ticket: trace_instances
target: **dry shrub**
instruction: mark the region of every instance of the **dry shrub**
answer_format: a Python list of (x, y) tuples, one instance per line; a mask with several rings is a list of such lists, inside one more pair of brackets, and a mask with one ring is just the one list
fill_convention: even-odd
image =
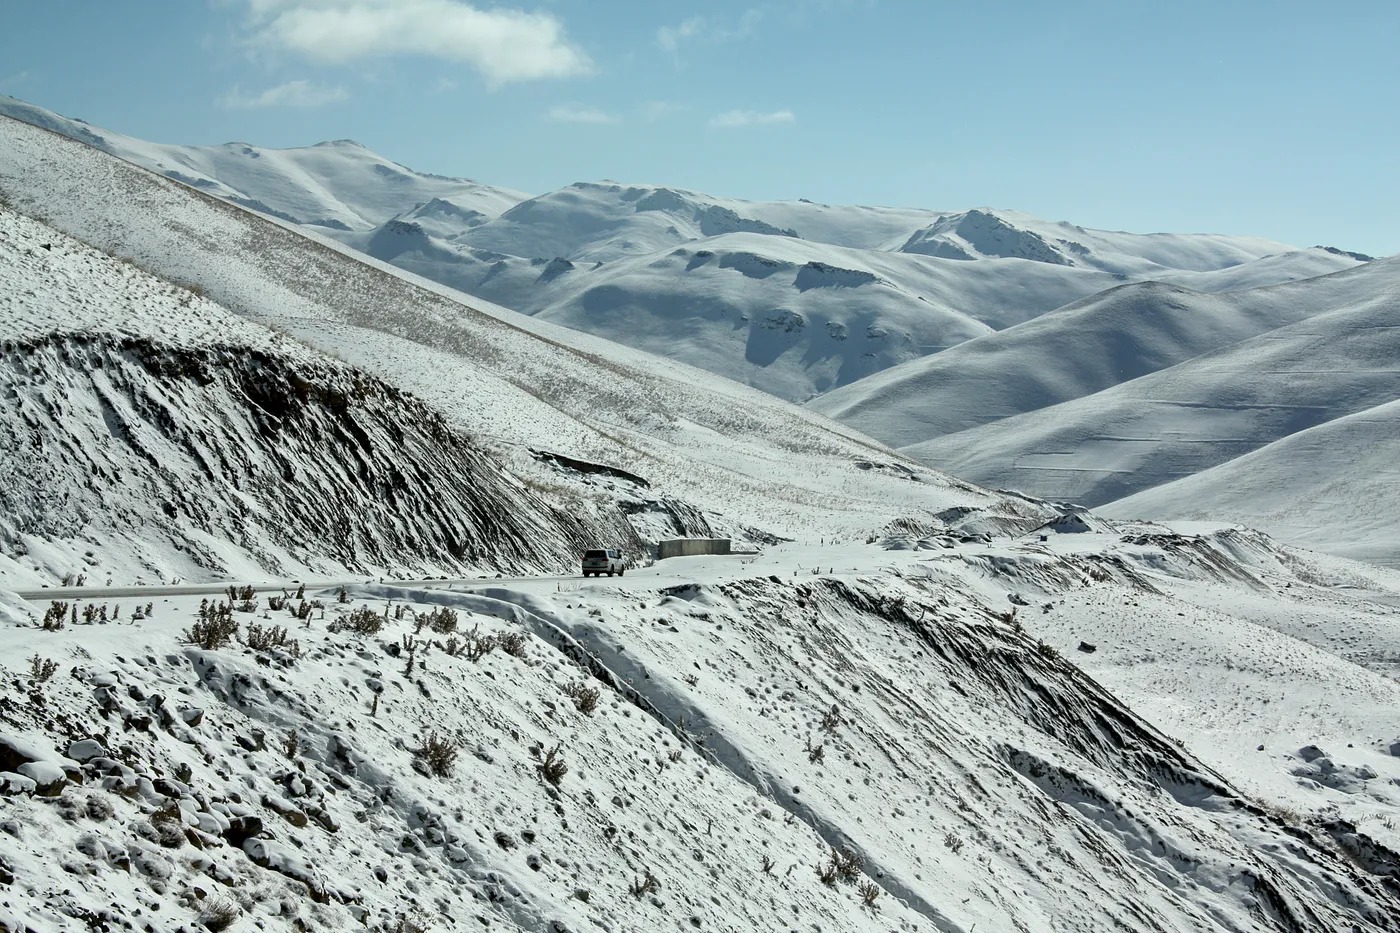
[(564, 690), (565, 694), (572, 698), (577, 709), (585, 715), (590, 715), (596, 710), (600, 695), (600, 690), (590, 687), (579, 681), (574, 681), (565, 686)]

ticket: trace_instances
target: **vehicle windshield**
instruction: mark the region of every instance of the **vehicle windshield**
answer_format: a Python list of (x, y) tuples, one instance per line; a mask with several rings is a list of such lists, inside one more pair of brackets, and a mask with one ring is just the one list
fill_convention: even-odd
[(583, 554), (584, 559), (606, 559), (607, 555), (606, 551), (602, 550), (588, 550)]

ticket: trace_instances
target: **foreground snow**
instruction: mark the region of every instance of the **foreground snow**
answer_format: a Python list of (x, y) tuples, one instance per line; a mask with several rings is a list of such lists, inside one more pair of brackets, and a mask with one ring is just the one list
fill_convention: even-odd
[[(341, 929), (355, 918), (380, 929), (409, 918), (429, 929), (653, 929), (1202, 930), (1393, 929), (1397, 899), (1379, 876), (1396, 870), (1393, 783), (1400, 765), (1373, 741), (1400, 687), (1324, 646), (1360, 606), (1393, 628), (1400, 610), (1335, 587), (1350, 565), (1307, 566), (1261, 539), (1225, 532), (1198, 538), (1157, 530), (1150, 544), (1094, 532), (950, 546), (906, 536), (865, 548), (775, 547), (757, 558), (680, 558), (614, 581), (420, 588), (377, 586), (307, 595), (326, 602), (303, 624), (257, 595), (255, 612), (233, 611), (240, 625), (286, 626), (297, 647), (197, 649), (180, 637), (198, 619), (196, 597), (159, 599), (150, 618), (46, 630), (18, 626), (15, 600), (4, 601), (8, 695), (0, 710), (0, 741), (38, 761), (26, 773), (58, 782), (58, 797), (28, 796), (24, 779), (8, 778), (12, 819), (0, 833), (0, 864), (15, 876), (0, 906), (0, 921), (48, 932), (96, 916), (119, 928), (153, 914), (172, 929), (220, 909), (280, 928)], [(1098, 643), (1086, 665), (1131, 704), (1141, 700), (1155, 729), (1065, 660), (1076, 638)], [(500, 646), (477, 660), (448, 652), (472, 631), (521, 637), (515, 655)], [(851, 880), (824, 884), (818, 876), (833, 846), (860, 857)], [(422, 751), (431, 738), (459, 747), (449, 774), (431, 774)], [(330, 631), (362, 606), (385, 619), (376, 634)], [(59, 663), (51, 680), (26, 677), (30, 655)], [(1400, 597), (1396, 579), (1352, 579), (1389, 598)], [(428, 628), (429, 611), (457, 613), (455, 633)], [(1282, 633), (1286, 612), (1307, 606), (1313, 621)], [(1250, 692), (1286, 691), (1280, 716)], [(1309, 763), (1297, 754), (1303, 742), (1324, 747)], [(1033, 604), (1011, 618), (1007, 594)]]

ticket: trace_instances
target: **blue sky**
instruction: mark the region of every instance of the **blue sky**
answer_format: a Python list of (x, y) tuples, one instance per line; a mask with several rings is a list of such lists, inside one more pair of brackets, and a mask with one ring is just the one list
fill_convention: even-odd
[(944, 2), (940, 0), (716, 0), (702, 5), (586, 0), (467, 2), (463, 0), (58, 0), (10, 1), (0, 18), (0, 92), (127, 134), (160, 142), (291, 146), (348, 137), (412, 168), (538, 193), (584, 179), (666, 184), (728, 196), (958, 209), (991, 205), (1105, 229), (1258, 234), (1305, 246), (1322, 243), (1386, 256), (1400, 251), (1400, 3), (1355, 0), (1341, 9), (1309, 1)]

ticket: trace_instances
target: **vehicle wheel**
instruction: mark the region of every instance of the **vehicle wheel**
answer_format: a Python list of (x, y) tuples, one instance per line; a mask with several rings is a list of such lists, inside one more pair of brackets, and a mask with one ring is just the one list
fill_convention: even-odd
[(617, 572), (619, 576), (623, 576), (625, 573), (625, 568), (620, 568)]
[(607, 576), (611, 577), (615, 574), (614, 573), (610, 568), (607, 572), (606, 570)]

